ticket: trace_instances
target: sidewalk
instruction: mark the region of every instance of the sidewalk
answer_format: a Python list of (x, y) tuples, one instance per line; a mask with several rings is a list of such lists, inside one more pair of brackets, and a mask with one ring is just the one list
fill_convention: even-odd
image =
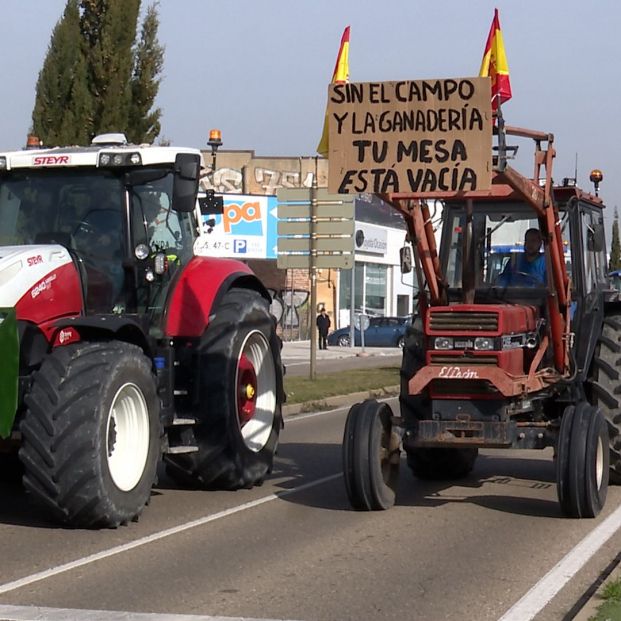
[[(401, 350), (397, 347), (367, 347), (363, 348), (359, 346), (353, 347), (344, 347), (334, 346), (324, 350), (316, 349), (317, 360), (348, 358), (358, 356), (401, 356)], [(281, 356), (283, 362), (297, 360), (310, 360), (310, 352), (311, 344), (309, 340), (304, 341), (284, 341)]]

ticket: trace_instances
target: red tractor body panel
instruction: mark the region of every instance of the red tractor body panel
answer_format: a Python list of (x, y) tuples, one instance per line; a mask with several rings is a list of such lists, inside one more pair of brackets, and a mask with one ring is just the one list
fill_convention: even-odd
[(537, 312), (534, 306), (520, 306), (504, 304), (489, 305), (471, 304), (457, 304), (448, 306), (436, 306), (427, 309), (426, 327), (428, 335), (465, 336), (469, 335), (478, 336), (499, 336), (532, 331), (536, 329)]
[(196, 337), (201, 336), (209, 322), (209, 317), (214, 307), (214, 301), (226, 283), (231, 283), (239, 277), (249, 277), (256, 278), (249, 267), (237, 260), (231, 259), (220, 259), (205, 257), (193, 257), (185, 268), (175, 284), (174, 289), (170, 295), (165, 319), (164, 332), (168, 337)]

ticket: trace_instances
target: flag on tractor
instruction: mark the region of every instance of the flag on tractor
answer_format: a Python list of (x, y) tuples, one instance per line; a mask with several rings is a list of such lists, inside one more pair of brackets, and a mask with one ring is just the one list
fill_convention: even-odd
[[(349, 77), (349, 65), (348, 61), (350, 28), (348, 25), (344, 31), (342, 36), (339, 50), (334, 70), (331, 81), (332, 84), (348, 82)], [(319, 144), (317, 147), (317, 152), (324, 157), (328, 157), (329, 147), (329, 123), (327, 109), (326, 107), (322, 135)]]
[(495, 9), (494, 16), (487, 40), (479, 74), (482, 77), (491, 77), (492, 110), (497, 110), (499, 103), (503, 103), (512, 97), (510, 81), (509, 71), (503, 38), (499, 20), (498, 9)]

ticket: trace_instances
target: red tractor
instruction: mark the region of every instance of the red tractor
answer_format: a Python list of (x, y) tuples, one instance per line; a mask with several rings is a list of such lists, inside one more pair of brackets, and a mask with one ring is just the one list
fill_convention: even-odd
[(282, 424), (283, 372), (274, 321), (269, 312), (270, 296), (251, 270), (239, 261), (194, 256), (193, 247), (203, 228), (196, 205), (202, 159), (199, 150), (128, 145), (120, 134), (97, 137), (91, 146), (28, 150), (0, 154), (0, 348), (4, 359), (0, 383), (0, 469), (23, 469), (23, 484), (30, 496), (62, 523), (82, 527), (115, 527), (137, 518), (149, 500), (159, 460), (163, 457), (172, 478), (211, 488), (238, 489), (260, 484), (271, 468)]
[[(346, 425), (343, 450), (346, 487), (351, 504), (359, 510), (386, 509), (394, 503), (401, 447), (415, 476), (425, 479), (451, 479), (465, 476), (472, 470), (479, 448), (554, 449), (559, 503), (565, 517), (595, 517), (605, 504), (608, 482), (621, 483), (621, 303), (608, 281), (602, 200), (579, 189), (571, 179), (555, 187), (552, 176), (553, 135), (505, 126), (499, 118), (491, 189), (484, 191), (385, 194), (383, 198), (403, 214), (413, 246), (402, 249), (402, 268), (414, 267), (418, 283), (417, 308), (405, 346), (401, 371), (400, 416), (395, 416), (388, 405), (370, 400), (352, 407)], [(534, 140), (534, 175), (528, 179), (507, 164), (517, 147), (505, 146), (508, 135)], [(539, 270), (519, 267), (527, 250), (505, 257), (500, 267), (494, 247), (535, 239)], [(441, 243), (437, 249), (432, 206), (442, 201)], [(591, 178), (599, 182), (602, 173)]]

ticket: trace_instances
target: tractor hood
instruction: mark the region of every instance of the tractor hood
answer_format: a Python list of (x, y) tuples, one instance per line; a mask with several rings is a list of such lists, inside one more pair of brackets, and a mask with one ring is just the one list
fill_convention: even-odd
[(82, 297), (80, 279), (72, 258), (68, 250), (61, 245), (0, 246), (0, 307), (16, 309), (17, 319), (27, 320), (38, 324), (66, 315), (78, 314), (82, 308)]

